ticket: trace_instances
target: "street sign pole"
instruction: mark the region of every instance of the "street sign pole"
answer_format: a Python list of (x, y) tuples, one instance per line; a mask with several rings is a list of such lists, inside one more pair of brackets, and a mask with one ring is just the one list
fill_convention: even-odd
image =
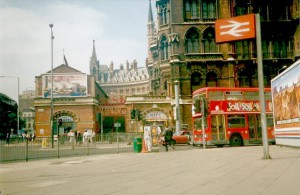
[(263, 159), (271, 159), (271, 157), (269, 154), (268, 142), (267, 137), (267, 128), (266, 119), (265, 102), (264, 91), (263, 72), (262, 56), (261, 41), (261, 31), (260, 20), (260, 16), (259, 14), (255, 14), (255, 18), (256, 32), (256, 36), (257, 54), (258, 74), (259, 95), (259, 99), (261, 111), (261, 123), (262, 129), (263, 149)]
[(205, 136), (205, 132), (204, 119), (205, 121), (204, 112), (204, 100), (205, 99), (201, 98), (201, 108), (202, 122), (202, 139), (203, 149), (206, 149), (206, 143)]

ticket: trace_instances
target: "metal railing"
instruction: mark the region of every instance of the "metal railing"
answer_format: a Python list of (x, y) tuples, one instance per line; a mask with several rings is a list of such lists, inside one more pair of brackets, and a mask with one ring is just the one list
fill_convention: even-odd
[(100, 136), (91, 137), (85, 140), (82, 136), (78, 137), (74, 137), (73, 141), (71, 141), (70, 137), (63, 135), (64, 136), (59, 136), (54, 139), (54, 144), (52, 147), (51, 137), (38, 137), (34, 139), (18, 138), (12, 138), (8, 140), (0, 140), (0, 162), (24, 160), (46, 158), (57, 158), (69, 156), (79, 156), (101, 154), (107, 154), (127, 152), (133, 152), (134, 148), (133, 143), (134, 138), (143, 136), (141, 134), (133, 133), (111, 133), (103, 135), (103, 141)]

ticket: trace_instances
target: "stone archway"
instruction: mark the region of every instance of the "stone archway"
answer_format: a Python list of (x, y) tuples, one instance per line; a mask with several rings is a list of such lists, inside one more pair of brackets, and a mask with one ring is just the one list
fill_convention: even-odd
[(148, 109), (143, 112), (142, 113), (144, 120), (145, 118), (146, 123), (151, 124), (155, 122), (159, 125), (157, 126), (164, 126), (169, 125), (169, 114), (166, 110), (159, 108), (152, 108)]
[[(66, 110), (61, 110), (56, 112), (55, 112), (53, 116), (53, 123), (54, 133), (55, 135), (59, 134), (61, 134), (59, 135), (68, 133), (71, 129), (74, 130), (76, 130), (76, 128), (78, 120), (78, 116), (74, 112)], [(63, 121), (61, 122), (63, 123), (59, 124), (59, 120)]]

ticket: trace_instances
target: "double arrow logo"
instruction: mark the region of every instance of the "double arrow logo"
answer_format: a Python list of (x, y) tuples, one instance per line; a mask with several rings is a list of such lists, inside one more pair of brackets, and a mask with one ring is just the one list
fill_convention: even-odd
[(246, 32), (250, 31), (250, 28), (246, 28), (238, 29), (242, 26), (247, 26), (251, 23), (249, 22), (244, 22), (240, 23), (235, 21), (229, 21), (227, 22), (232, 24), (220, 26), (220, 29), (226, 29), (231, 28), (227, 31), (220, 32), (220, 35), (224, 35), (227, 34), (238, 37), (242, 36), (243, 35), (238, 33)]
[(233, 41), (242, 40), (244, 39), (255, 38), (255, 14), (249, 14), (251, 15), (247, 15), (226, 19), (216, 20), (216, 42), (219, 43)]

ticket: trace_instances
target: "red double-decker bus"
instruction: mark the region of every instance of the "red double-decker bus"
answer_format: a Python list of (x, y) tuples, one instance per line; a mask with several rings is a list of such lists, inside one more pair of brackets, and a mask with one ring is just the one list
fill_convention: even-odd
[[(230, 88), (208, 87), (196, 90), (193, 94), (193, 111), (192, 115), (193, 121), (193, 145), (203, 145), (203, 135), (205, 138), (205, 144), (210, 145), (214, 145), (221, 147), (225, 145), (238, 146), (253, 144), (262, 144), (262, 134), (261, 121), (259, 97), (259, 88)], [(265, 88), (264, 92), (265, 98), (267, 125), (268, 142), (275, 143), (274, 134), (272, 107), (271, 90), (270, 88)], [(202, 101), (204, 110), (202, 116)], [(204, 126), (202, 123), (202, 117), (204, 117)], [(204, 127), (204, 134), (202, 134), (202, 126)]]

